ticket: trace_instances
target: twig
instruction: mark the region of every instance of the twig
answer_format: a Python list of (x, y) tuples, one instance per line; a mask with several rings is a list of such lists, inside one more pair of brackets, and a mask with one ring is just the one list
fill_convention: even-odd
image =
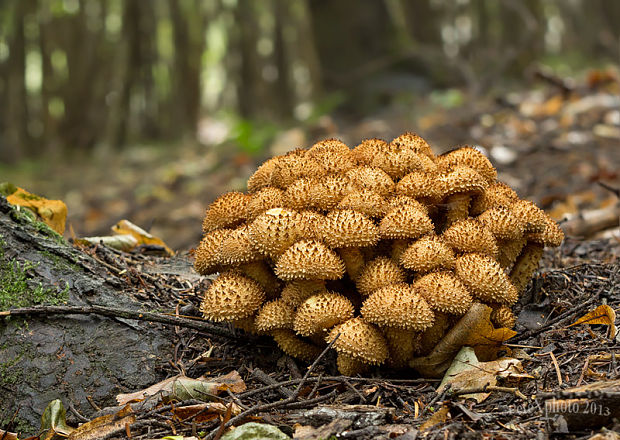
[[(279, 383), (276, 380), (258, 368), (254, 368), (252, 371), (252, 375), (254, 376), (262, 382), (267, 385), (274, 385)], [(278, 389), (279, 392), (285, 396), (283, 397), (289, 397), (293, 395), (293, 391), (281, 385)]]
[(620, 188), (617, 188), (600, 181), (597, 181), (597, 184), (600, 186), (616, 195), (616, 196), (620, 198)]
[(485, 393), (494, 391), (512, 394), (521, 399), (526, 400), (529, 398), (521, 392), (518, 388), (497, 386), (485, 385), (487, 386), (465, 389), (461, 389), (453, 391), (449, 396), (457, 396), (471, 394)]
[(443, 400), (443, 398), (449, 391), (451, 387), (451, 384), (448, 384), (443, 390), (441, 393), (436, 393), (436, 394), (433, 398), (423, 409), (418, 418), (420, 418), (425, 415), (429, 408), (431, 408), (434, 404), (440, 400)]
[(26, 315), (35, 316), (41, 315), (45, 316), (59, 314), (94, 314), (117, 318), (133, 319), (143, 321), (156, 322), (190, 328), (219, 336), (235, 339), (239, 339), (239, 337), (234, 331), (223, 328), (198, 319), (191, 319), (178, 317), (165, 314), (108, 307), (96, 305), (90, 306), (40, 306), (10, 309), (5, 311), (0, 311), (0, 317), (17, 316), (22, 316)]

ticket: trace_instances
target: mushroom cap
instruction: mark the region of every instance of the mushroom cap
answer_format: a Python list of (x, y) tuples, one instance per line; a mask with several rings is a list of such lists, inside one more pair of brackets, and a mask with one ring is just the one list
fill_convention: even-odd
[(409, 173), (399, 180), (396, 186), (396, 192), (401, 195), (404, 195), (415, 198), (424, 198), (434, 200), (438, 199), (443, 195), (442, 188), (438, 183), (435, 175), (422, 171), (414, 171)]
[(359, 166), (349, 170), (346, 174), (349, 180), (348, 183), (347, 192), (361, 191), (365, 189), (374, 191), (384, 197), (391, 195), (394, 190), (395, 186), (394, 182), (389, 175), (379, 168), (366, 166)]
[(510, 271), (510, 280), (519, 293), (523, 292), (536, 269), (537, 269), (543, 254), (543, 246), (536, 243), (527, 243), (521, 251)]
[(306, 209), (307, 210), (300, 211), (299, 214), (301, 229), (301, 237), (305, 239), (317, 239), (321, 238), (321, 225), (325, 220), (325, 216), (318, 212), (312, 210)]
[(408, 149), (414, 152), (419, 154), (423, 154), (434, 160), (435, 156), (430, 146), (423, 138), (416, 134), (411, 132), (407, 132), (395, 138), (389, 143), (390, 147), (404, 149)]
[(506, 328), (511, 329), (515, 326), (517, 319), (511, 308), (505, 305), (497, 304), (491, 304), (492, 311), (490, 317), (492, 323), (496, 325), (499, 328)]
[(247, 220), (250, 221), (254, 219), (259, 215), (268, 210), (273, 208), (282, 207), (284, 199), (282, 190), (274, 187), (265, 187), (250, 195), (247, 207)]
[(403, 205), (391, 209), (381, 221), (379, 227), (380, 236), (383, 238), (395, 239), (400, 238), (417, 238), (432, 231), (434, 226), (431, 220), (425, 212), (418, 209), (411, 205)]
[(455, 194), (460, 194), (464, 193), (472, 195), (479, 194), (485, 191), (488, 187), (487, 181), (475, 170), (466, 166), (456, 165), (448, 173), (438, 175), (436, 182), (442, 196), (445, 197)]
[(307, 156), (312, 159), (318, 162), (327, 173), (343, 173), (355, 166), (349, 147), (341, 141), (334, 139), (330, 139), (318, 142), (311, 147), (308, 151)]
[(481, 254), (472, 253), (463, 255), (456, 260), (456, 274), (474, 296), (487, 303), (498, 303), (508, 305), (514, 304), (518, 298), (517, 290), (503, 270), (499, 263), (492, 258)]
[(310, 199), (314, 208), (326, 211), (332, 209), (338, 205), (347, 192), (347, 187), (349, 179), (345, 176), (339, 175), (329, 175), (319, 179), (316, 185), (310, 187)]
[(487, 157), (480, 151), (475, 148), (469, 146), (465, 146), (451, 151), (437, 157), (441, 168), (448, 169), (458, 165), (463, 165), (475, 170), (486, 180), (489, 185), (493, 184), (497, 178), (497, 172)]
[(221, 242), (220, 253), (222, 263), (226, 265), (237, 265), (253, 261), (260, 259), (260, 255), (254, 247), (250, 238), (248, 227), (244, 225), (224, 235)]
[(280, 160), (281, 156), (277, 156), (267, 160), (261, 165), (257, 169), (250, 177), (247, 182), (247, 187), (249, 192), (256, 192), (262, 188), (270, 186), (273, 172), (278, 161)]
[(202, 226), (203, 231), (205, 234), (217, 229), (234, 227), (241, 223), (245, 219), (246, 215), (247, 205), (250, 197), (240, 192), (229, 192), (219, 197), (213, 202), (209, 206), (206, 211)]
[(402, 254), (399, 261), (402, 266), (419, 273), (424, 273), (440, 269), (453, 269), (455, 262), (455, 258), (453, 250), (448, 246), (442, 238), (433, 234), (429, 234), (412, 243)]
[(297, 179), (297, 180), (287, 187), (282, 196), (283, 203), (288, 207), (293, 209), (302, 210), (312, 208), (313, 204), (312, 195), (313, 188), (320, 184), (316, 178), (308, 177)]
[(257, 282), (265, 292), (268, 299), (275, 297), (279, 293), (281, 286), (280, 282), (275, 276), (271, 268), (263, 260), (246, 263), (241, 265), (237, 269), (241, 273)]
[(351, 151), (351, 155), (354, 161), (359, 165), (371, 165), (375, 156), (380, 152), (388, 150), (388, 144), (384, 141), (380, 139), (375, 138), (373, 139), (367, 139), (363, 141), (358, 145)]
[(337, 206), (338, 209), (348, 209), (356, 211), (371, 217), (382, 217), (385, 213), (387, 209), (387, 201), (383, 196), (372, 190), (363, 189), (365, 190), (351, 192), (342, 199)]
[(327, 214), (323, 223), (320, 227), (321, 236), (327, 245), (335, 248), (355, 246), (370, 246), (376, 244), (379, 239), (379, 233), (378, 228), (375, 223), (363, 214), (352, 210), (334, 210)]
[(321, 157), (325, 155), (340, 155), (346, 157), (350, 155), (351, 151), (347, 145), (341, 141), (333, 138), (322, 140), (317, 142), (311, 146), (307, 153), (309, 157), (313, 158), (317, 158)]
[(355, 317), (333, 328), (326, 339), (328, 343), (334, 340), (339, 333), (340, 335), (332, 347), (340, 354), (344, 354), (371, 365), (377, 365), (382, 363), (387, 359), (388, 353), (387, 341), (385, 339), (380, 330), (360, 317)]
[(373, 158), (372, 165), (383, 170), (393, 179), (400, 179), (405, 175), (413, 171), (435, 171), (437, 167), (434, 162), (424, 155), (415, 153), (414, 151), (407, 149), (398, 149), (390, 148), (389, 150), (380, 152)]
[(218, 271), (222, 263), (221, 254), (221, 245), (224, 238), (233, 232), (229, 229), (221, 229), (209, 232), (204, 236), (195, 251), (195, 260), (194, 267), (197, 272), (202, 275), (210, 274)]
[(497, 260), (500, 265), (505, 268), (512, 266), (515, 262), (520, 253), (523, 248), (527, 243), (527, 239), (523, 237), (516, 240), (498, 240), (498, 247), (499, 251), (498, 253)]
[(442, 233), (443, 240), (457, 252), (464, 253), (481, 253), (496, 258), (498, 251), (497, 243), (492, 233), (487, 229), (476, 219), (469, 218), (464, 220), (458, 220)]
[(301, 336), (308, 336), (328, 330), (335, 325), (342, 323), (347, 320), (353, 318), (354, 308), (352, 303), (345, 296), (331, 292), (321, 292), (308, 298), (297, 308), (297, 312), (294, 316), (294, 331)]
[(220, 274), (211, 284), (205, 293), (204, 299), (201, 304), (201, 311), (206, 319), (213, 321), (232, 321), (248, 317), (254, 314), (258, 309), (264, 300), (265, 294), (259, 285), (253, 280), (243, 275), (236, 271), (228, 271)]
[(514, 215), (521, 220), (524, 225), (524, 233), (537, 233), (544, 232), (548, 224), (548, 217), (546, 213), (532, 202), (527, 200), (518, 200), (510, 205), (510, 208)]
[(309, 362), (317, 358), (320, 354), (322, 349), (298, 337), (292, 330), (278, 329), (270, 332), (278, 346), (282, 351), (288, 355), (306, 362)]
[(289, 304), (280, 298), (278, 298), (262, 305), (257, 314), (255, 320), (255, 325), (258, 330), (263, 332), (267, 332), (278, 329), (292, 329), (295, 313), (294, 308)]
[(411, 330), (422, 331), (431, 326), (434, 319), (434, 315), (428, 303), (407, 284), (393, 284), (376, 290), (364, 300), (361, 310), (362, 315), (366, 321), (384, 327), (394, 327)]
[(338, 370), (342, 375), (347, 376), (354, 376), (366, 372), (369, 368), (369, 364), (357, 359), (342, 353), (339, 353), (337, 356), (336, 362)]
[(356, 281), (356, 286), (359, 293), (365, 296), (369, 295), (379, 288), (393, 284), (398, 284), (406, 282), (406, 274), (398, 265), (389, 258), (381, 256), (368, 262), (362, 270)]
[(301, 220), (298, 213), (289, 209), (279, 208), (273, 208), (258, 216), (249, 226), (249, 235), (253, 245), (257, 249), (260, 254), (270, 257), (277, 257), (302, 236)]
[(441, 272), (433, 272), (419, 278), (413, 285), (413, 290), (421, 295), (428, 303), (432, 310), (459, 316), (464, 315), (469, 309), (473, 302), (473, 298), (463, 283), (450, 272), (443, 271)]
[(504, 183), (500, 182), (496, 182), (488, 187), (486, 191), (474, 197), (472, 201), (471, 211), (471, 215), (478, 215), (488, 209), (499, 206), (502, 206), (506, 207), (519, 200), (518, 196), (514, 190)]
[(336, 253), (319, 241), (313, 240), (302, 240), (297, 242), (290, 247), (278, 258), (275, 269), (275, 272), (278, 278), (288, 281), (304, 279), (311, 280), (332, 280), (341, 278), (344, 275), (345, 267), (344, 263)]
[(539, 232), (531, 232), (526, 234), (526, 238), (528, 242), (536, 243), (545, 246), (555, 247), (560, 246), (564, 238), (564, 233), (557, 223), (547, 215), (545, 215), (545, 227), (543, 231)]
[(359, 247), (345, 247), (337, 249), (338, 254), (342, 259), (345, 265), (346, 272), (351, 280), (355, 281), (362, 270), (366, 262), (363, 253)]
[(521, 219), (515, 215), (513, 213), (509, 208), (498, 206), (489, 209), (480, 214), (476, 219), (499, 240), (516, 240), (522, 238), (524, 231), (524, 225)]
[(428, 206), (422, 203), (414, 198), (410, 196), (402, 195), (395, 195), (388, 200), (388, 205), (387, 212), (396, 207), (401, 206), (407, 205), (417, 209), (423, 212), (428, 214)]
[(273, 186), (284, 189), (300, 178), (307, 177), (319, 177), (326, 174), (326, 172), (319, 162), (307, 156), (304, 150), (292, 152), (281, 158), (275, 165), (273, 170), (271, 182)]
[(407, 367), (409, 361), (420, 348), (421, 333), (415, 331), (390, 327), (384, 327), (382, 330), (388, 343), (389, 353), (388, 363), (395, 368), (402, 368)]
[(295, 308), (302, 304), (306, 299), (317, 293), (326, 291), (325, 283), (324, 281), (310, 280), (298, 280), (287, 283), (282, 290), (281, 297), (283, 301)]

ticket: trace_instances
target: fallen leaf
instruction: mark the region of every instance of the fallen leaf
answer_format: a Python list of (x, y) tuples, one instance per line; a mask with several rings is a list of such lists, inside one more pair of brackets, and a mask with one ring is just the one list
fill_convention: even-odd
[(204, 423), (215, 419), (226, 414), (229, 407), (231, 410), (231, 414), (236, 416), (241, 413), (241, 408), (237, 405), (233, 403), (227, 405), (217, 402), (210, 402), (206, 403), (179, 407), (174, 407), (173, 412), (174, 416), (179, 420), (183, 422), (191, 419), (191, 422), (198, 423)]
[(68, 437), (72, 433), (74, 429), (66, 424), (66, 411), (60, 399), (52, 400), (45, 409), (41, 419), (41, 431), (45, 433), (44, 440), (49, 440)]
[(5, 440), (18, 440), (18, 435), (15, 433), (10, 432), (0, 429), (0, 439)]
[[(56, 232), (61, 235), (64, 233), (67, 214), (67, 206), (62, 200), (50, 200), (31, 193), (21, 188), (13, 186), (15, 191), (6, 197), (8, 202), (14, 205), (28, 208), (34, 212), (45, 223)], [(10, 187), (6, 187), (8, 192)]]
[(81, 425), (77, 428), (68, 436), (68, 440), (94, 440), (103, 438), (115, 432), (123, 432), (137, 420), (130, 406), (127, 405), (115, 414), (105, 415), (94, 419)]
[(116, 399), (119, 404), (122, 405), (134, 401), (140, 401), (152, 396), (158, 394), (167, 399), (187, 400), (185, 399), (214, 400), (218, 393), (225, 390), (229, 390), (234, 393), (237, 392), (242, 392), (246, 390), (246, 386), (244, 382), (237, 371), (233, 371), (225, 375), (214, 378), (201, 378), (193, 379), (182, 375), (174, 376), (140, 391), (127, 394), (119, 394)]
[(121, 235), (109, 236), (85, 237), (79, 238), (74, 241), (76, 244), (83, 245), (95, 245), (102, 244), (111, 248), (126, 252), (128, 252), (135, 248), (138, 244), (138, 242), (133, 235), (125, 234)]
[(421, 433), (422, 432), (427, 430), (439, 424), (444, 423), (448, 419), (449, 415), (449, 408), (445, 405), (444, 405), (421, 425), (419, 429)]
[(160, 246), (165, 249), (166, 253), (170, 256), (175, 253), (159, 238), (154, 236), (143, 229), (127, 220), (121, 220), (111, 228), (115, 235), (125, 235), (127, 234), (132, 236), (136, 239), (138, 244), (151, 245), (155, 245)]
[(600, 324), (609, 326), (609, 336), (611, 339), (615, 338), (617, 331), (617, 327), (615, 326), (616, 314), (612, 307), (605, 305), (600, 305), (595, 309), (587, 313), (573, 323), (568, 326), (569, 327), (581, 324)]

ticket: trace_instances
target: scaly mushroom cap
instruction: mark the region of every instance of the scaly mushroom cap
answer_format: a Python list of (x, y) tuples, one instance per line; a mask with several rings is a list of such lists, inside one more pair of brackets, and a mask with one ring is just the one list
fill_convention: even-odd
[(351, 155), (354, 161), (359, 165), (366, 165), (370, 166), (373, 161), (374, 157), (379, 153), (383, 151), (387, 151), (388, 145), (384, 140), (374, 138), (376, 139), (368, 139), (363, 141), (358, 145), (351, 151)]
[(525, 200), (519, 200), (510, 205), (510, 208), (513, 213), (524, 225), (524, 233), (537, 233), (544, 232), (548, 224), (548, 217), (545, 212), (535, 205), (533, 202)]
[(305, 300), (297, 309), (294, 319), (294, 331), (301, 336), (308, 336), (320, 333), (329, 329), (335, 325), (342, 323), (353, 317), (354, 309), (353, 304), (345, 296), (332, 292), (323, 292), (314, 295)]
[(390, 259), (386, 257), (377, 257), (367, 263), (359, 275), (356, 281), (356, 286), (359, 293), (365, 296), (369, 295), (379, 288), (393, 284), (405, 283), (406, 279), (406, 275), (400, 267)]
[(543, 246), (535, 243), (528, 243), (521, 252), (513, 266), (510, 273), (510, 280), (515, 287), (518, 293), (522, 293), (525, 289), (529, 281), (536, 270), (543, 255)]
[(545, 246), (555, 247), (560, 246), (564, 238), (564, 233), (556, 222), (547, 215), (545, 213), (545, 227), (543, 231), (539, 232), (531, 232), (526, 234), (526, 238), (528, 242), (536, 243)]
[(299, 338), (292, 330), (279, 329), (271, 331), (271, 334), (280, 349), (288, 355), (306, 362), (312, 361), (318, 357), (322, 350), (316, 346)]
[(390, 327), (384, 327), (382, 330), (388, 343), (389, 354), (388, 363), (395, 368), (403, 368), (407, 367), (409, 361), (420, 348), (420, 333), (408, 330)]
[(325, 216), (315, 211), (306, 209), (307, 210), (300, 211), (299, 214), (301, 228), (300, 237), (304, 239), (321, 239), (321, 225), (325, 220)]
[(480, 194), (488, 188), (488, 182), (478, 172), (473, 169), (466, 166), (457, 165), (452, 168), (450, 172), (438, 175), (436, 183), (442, 196), (445, 197), (455, 194), (466, 194), (471, 195)]
[(487, 303), (498, 303), (506, 305), (512, 305), (518, 300), (518, 295), (517, 290), (503, 270), (499, 263), (490, 257), (480, 254), (466, 254), (456, 259), (456, 274), (474, 296)]
[(319, 177), (327, 173), (320, 163), (313, 159), (306, 156), (305, 151), (294, 151), (283, 157), (278, 161), (274, 167), (271, 181), (273, 186), (283, 189), (287, 188), (291, 184), (298, 179), (305, 177)]
[(364, 214), (370, 217), (382, 217), (385, 213), (387, 209), (387, 202), (384, 197), (372, 190), (361, 190), (361, 191), (352, 192), (344, 196), (337, 206), (338, 209), (350, 209)]
[(369, 364), (347, 355), (342, 353), (338, 353), (336, 362), (338, 370), (342, 375), (347, 376), (354, 376), (366, 372), (369, 368)]
[(442, 271), (444, 272), (433, 272), (418, 279), (413, 285), (413, 290), (422, 296), (430, 306), (432, 310), (459, 316), (464, 315), (471, 306), (473, 302), (473, 298), (461, 281), (450, 272)]
[(388, 199), (388, 205), (387, 212), (394, 208), (405, 205), (410, 206), (424, 213), (428, 214), (428, 206), (421, 202), (410, 196), (402, 195), (396, 195)]
[(213, 321), (232, 321), (248, 317), (254, 314), (265, 299), (265, 293), (255, 281), (235, 271), (228, 271), (221, 274), (214, 280), (205, 293), (201, 306), (201, 311), (205, 319)]
[(390, 142), (390, 146), (393, 147), (403, 149), (408, 149), (414, 152), (419, 154), (423, 154), (434, 160), (435, 156), (429, 144), (421, 137), (415, 133), (407, 132), (395, 138)]
[(302, 304), (305, 300), (315, 294), (326, 291), (325, 282), (313, 280), (312, 281), (304, 280), (298, 280), (286, 284), (282, 291), (281, 296), (283, 301), (295, 308)]
[(382, 170), (378, 168), (366, 166), (360, 166), (349, 170), (346, 174), (349, 180), (347, 189), (347, 193), (352, 192), (356, 192), (364, 190), (371, 190), (384, 197), (389, 196), (394, 190), (395, 186), (394, 182), (390, 176)]
[(497, 172), (487, 157), (482, 152), (472, 147), (466, 146), (451, 151), (438, 157), (440, 167), (444, 169), (449, 169), (458, 165), (463, 165), (475, 170), (486, 180), (489, 185), (495, 183), (497, 176)]
[(210, 205), (206, 211), (202, 226), (203, 232), (206, 234), (217, 229), (235, 227), (245, 219), (246, 215), (247, 205), (249, 201), (249, 196), (239, 192), (229, 192), (219, 197)]
[(335, 248), (355, 246), (359, 246), (364, 247), (376, 244), (379, 239), (379, 234), (378, 229), (374, 222), (363, 214), (352, 210), (334, 210), (327, 214), (323, 223), (320, 227), (320, 234), (326, 244), (331, 247)]
[(220, 250), (222, 263), (226, 265), (237, 265), (257, 260), (261, 257), (255, 248), (254, 248), (249, 236), (248, 226), (241, 226), (223, 237)]
[(298, 213), (291, 210), (280, 208), (273, 208), (258, 216), (249, 226), (249, 233), (253, 246), (263, 255), (274, 258), (281, 254), (302, 236), (301, 223), (300, 217)]
[(514, 215), (512, 211), (508, 208), (499, 206), (488, 209), (477, 217), (477, 220), (499, 240), (516, 240), (522, 238), (524, 231), (524, 225), (520, 218)]
[(381, 237), (390, 239), (405, 238), (417, 238), (432, 231), (434, 227), (432, 222), (426, 213), (410, 205), (398, 206), (390, 210), (381, 221), (379, 227), (379, 232)]
[(515, 326), (517, 319), (510, 307), (504, 305), (494, 304), (491, 305), (492, 311), (490, 317), (492, 323), (499, 328), (507, 328), (511, 329)]
[(355, 166), (349, 147), (341, 141), (334, 139), (328, 139), (314, 144), (308, 151), (307, 156), (317, 161), (327, 173), (343, 173)]
[(403, 254), (408, 247), (412, 244), (412, 240), (408, 239), (397, 239), (392, 241), (392, 244), (390, 252), (390, 257), (395, 263), (400, 264), (400, 260)]
[(444, 231), (442, 235), (443, 240), (457, 252), (462, 253), (480, 253), (488, 255), (494, 258), (497, 256), (498, 250), (497, 244), (493, 234), (475, 219), (471, 218), (457, 221)]
[(287, 329), (291, 330), (293, 327), (295, 312), (293, 307), (280, 298), (263, 304), (255, 318), (255, 325), (258, 330), (263, 332), (267, 332), (278, 329)]
[(316, 178), (300, 178), (287, 187), (282, 196), (283, 202), (286, 206), (293, 209), (302, 210), (311, 208), (313, 204), (312, 195), (313, 188), (320, 184)]
[(258, 168), (250, 177), (247, 182), (247, 187), (249, 192), (255, 192), (263, 188), (271, 185), (271, 181), (273, 172), (277, 163), (280, 160), (281, 156), (277, 156), (279, 157), (274, 157), (268, 160), (258, 167)]
[(210, 232), (203, 237), (195, 252), (195, 260), (194, 267), (197, 272), (202, 275), (210, 274), (218, 271), (222, 263), (221, 254), (221, 245), (224, 238), (233, 232), (227, 228)]
[(247, 207), (247, 220), (251, 221), (264, 212), (273, 208), (282, 207), (284, 202), (282, 190), (272, 187), (265, 187), (250, 195)]
[(271, 269), (264, 261), (254, 261), (239, 266), (238, 269), (241, 273), (257, 282), (265, 292), (268, 299), (274, 298), (280, 292), (281, 285), (278, 279), (276, 278)]
[(387, 343), (383, 335), (376, 327), (365, 321), (360, 316), (349, 320), (333, 328), (326, 339), (328, 343), (334, 340), (339, 333), (340, 335), (332, 347), (340, 354), (344, 354), (371, 365), (377, 365), (382, 363), (387, 359), (388, 353)]
[(255, 319), (256, 315), (251, 315), (251, 316), (244, 318), (232, 321), (234, 328), (242, 330), (249, 334), (260, 335), (264, 333), (258, 330), (255, 324)]
[(275, 269), (275, 272), (278, 278), (288, 281), (305, 279), (308, 280), (333, 280), (341, 278), (344, 274), (345, 268), (344, 263), (336, 253), (319, 241), (311, 240), (303, 240), (294, 244), (289, 248), (278, 258)]
[(366, 321), (384, 327), (393, 327), (410, 330), (422, 331), (431, 326), (434, 319), (434, 315), (428, 303), (407, 284), (393, 284), (376, 290), (364, 300), (361, 310), (362, 315)]
[(351, 280), (355, 281), (362, 270), (366, 262), (363, 253), (359, 247), (344, 247), (337, 250), (339, 255), (342, 259), (345, 265), (346, 271), (349, 276)]
[(392, 179), (400, 179), (405, 175), (413, 171), (426, 171), (428, 167), (430, 171), (434, 171), (436, 167), (435, 163), (426, 156), (419, 154), (407, 149), (389, 149), (391, 150), (379, 152), (373, 159), (372, 164), (374, 167), (379, 168), (386, 172)]
[(419, 273), (425, 273), (439, 269), (453, 269), (455, 262), (455, 258), (453, 250), (444, 242), (442, 238), (433, 234), (425, 236), (414, 242), (404, 251), (400, 258), (400, 264), (404, 267)]
[(517, 258), (528, 241), (523, 237), (516, 240), (499, 240), (497, 244), (499, 250), (497, 258), (498, 263), (504, 268), (508, 268), (512, 266), (515, 262)]
[(489, 209), (500, 206), (507, 207), (520, 199), (514, 190), (504, 183), (500, 182), (497, 182), (489, 186), (485, 192), (474, 197), (471, 208), (471, 215), (478, 215)]
[(413, 171), (402, 178), (396, 185), (396, 192), (399, 194), (404, 195), (418, 199), (419, 198), (429, 199), (433, 201), (437, 200), (443, 195), (442, 188), (438, 184), (435, 175), (420, 171)]
[(331, 209), (338, 205), (347, 192), (347, 187), (349, 179), (345, 176), (339, 175), (329, 175), (320, 179), (316, 185), (310, 187), (310, 199), (314, 208), (326, 211)]

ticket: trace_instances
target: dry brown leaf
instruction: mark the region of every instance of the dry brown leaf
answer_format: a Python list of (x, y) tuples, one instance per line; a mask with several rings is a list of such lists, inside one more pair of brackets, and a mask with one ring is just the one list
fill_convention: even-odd
[(189, 420), (191, 417), (191, 421), (195, 423), (203, 423), (208, 422), (226, 414), (230, 407), (231, 414), (235, 416), (241, 413), (241, 408), (233, 402), (227, 405), (217, 402), (209, 402), (207, 403), (199, 404), (179, 407), (175, 407), (173, 410), (174, 415), (179, 421), (183, 422)]
[(576, 321), (568, 326), (569, 327), (581, 324), (600, 324), (609, 326), (609, 336), (611, 339), (615, 338), (617, 331), (617, 327), (615, 326), (616, 314), (613, 308), (607, 305), (600, 305), (595, 309), (585, 314)]
[(14, 205), (28, 208), (41, 218), (43, 222), (60, 235), (64, 233), (67, 214), (67, 206), (62, 200), (49, 200), (31, 193), (21, 188), (17, 187), (17, 191), (6, 197), (7, 201)]
[(81, 425), (72, 432), (68, 437), (69, 440), (94, 440), (103, 438), (112, 433), (117, 432), (123, 432), (135, 422), (136, 418), (130, 406), (127, 405), (115, 414), (105, 415), (94, 419)]
[(444, 405), (420, 426), (419, 431), (422, 432), (427, 430), (439, 424), (444, 423), (448, 419), (449, 415), (449, 408), (445, 405)]
[(132, 235), (126, 234), (121, 235), (107, 236), (84, 237), (73, 240), (76, 244), (85, 246), (102, 244), (111, 248), (126, 252), (130, 251), (138, 245), (138, 241)]
[(127, 234), (132, 236), (136, 239), (138, 244), (155, 245), (163, 247), (168, 255), (172, 255), (175, 253), (159, 238), (154, 236), (143, 229), (127, 220), (122, 219), (118, 223), (111, 228), (115, 235), (125, 235)]
[(18, 440), (18, 435), (15, 433), (10, 432), (0, 429), (0, 439), (5, 440)]

